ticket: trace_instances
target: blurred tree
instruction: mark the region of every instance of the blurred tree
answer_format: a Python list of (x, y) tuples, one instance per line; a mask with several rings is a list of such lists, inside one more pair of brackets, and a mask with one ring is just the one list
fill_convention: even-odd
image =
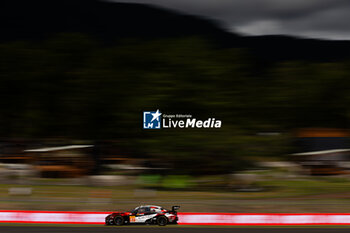
[[(42, 44), (31, 42), (4, 43), (0, 45), (0, 136), (5, 137), (24, 137), (28, 138), (57, 137), (100, 140), (109, 139), (117, 139), (123, 141), (125, 146), (132, 149), (134, 156), (146, 156), (163, 161), (173, 168), (173, 173), (184, 174), (207, 174), (228, 173), (248, 167), (258, 157), (281, 156), (289, 151), (289, 138), (288, 134), (271, 137), (256, 136), (259, 131), (274, 130), (286, 132), (295, 127), (321, 126), (348, 127), (350, 99), (348, 95), (350, 71), (346, 62), (330, 63), (315, 63), (300, 61), (277, 63), (264, 67), (249, 55), (249, 51), (241, 49), (216, 49), (210, 41), (197, 37), (143, 41), (135, 39), (117, 41), (113, 47), (107, 47), (100, 45), (90, 38), (81, 34), (60, 34)], [(176, 113), (191, 114), (198, 119), (205, 120), (212, 116), (223, 121), (222, 129), (174, 129), (155, 131), (142, 129), (142, 111), (159, 109), (166, 113)]]

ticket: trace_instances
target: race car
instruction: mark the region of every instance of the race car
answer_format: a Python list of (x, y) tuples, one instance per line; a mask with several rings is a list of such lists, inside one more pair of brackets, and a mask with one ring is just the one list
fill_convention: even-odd
[(172, 206), (172, 210), (167, 210), (159, 206), (151, 205), (144, 205), (135, 208), (135, 209), (129, 212), (114, 212), (105, 217), (105, 225), (114, 225), (119, 226), (127, 224), (156, 224), (160, 226), (164, 226), (168, 224), (177, 224), (178, 219), (177, 215), (177, 211), (181, 206)]

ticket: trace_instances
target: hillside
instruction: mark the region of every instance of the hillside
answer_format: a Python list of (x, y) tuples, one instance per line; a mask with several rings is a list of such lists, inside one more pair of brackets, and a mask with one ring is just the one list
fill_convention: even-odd
[(277, 61), (295, 59), (325, 61), (343, 60), (350, 58), (350, 41), (332, 41), (296, 38), (285, 36), (259, 36), (253, 37), (241, 36), (225, 31), (217, 22), (205, 19), (147, 5), (105, 2), (93, 0), (38, 0), (30, 1), (20, 0), (18, 1), (1, 1), (0, 6), (0, 25), (2, 29), (0, 41), (29, 40), (41, 40), (62, 32), (69, 33), (80, 33), (87, 34), (106, 45), (112, 45), (117, 39), (124, 38), (153, 39), (196, 36), (204, 37), (215, 42), (216, 46), (223, 47), (248, 48), (256, 58), (260, 58), (265, 61)]

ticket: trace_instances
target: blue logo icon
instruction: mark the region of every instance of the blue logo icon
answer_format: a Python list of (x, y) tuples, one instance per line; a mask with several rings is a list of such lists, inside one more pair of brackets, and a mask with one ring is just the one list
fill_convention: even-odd
[(161, 114), (163, 114), (159, 112), (159, 110), (155, 111), (157, 112), (146, 111), (148, 112), (143, 112), (143, 128), (146, 129), (160, 129), (161, 127)]

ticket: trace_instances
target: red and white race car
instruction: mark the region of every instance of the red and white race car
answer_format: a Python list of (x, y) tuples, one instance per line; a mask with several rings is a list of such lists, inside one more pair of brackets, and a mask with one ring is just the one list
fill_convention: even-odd
[(105, 225), (115, 225), (120, 226), (126, 224), (157, 224), (160, 226), (164, 226), (168, 224), (177, 224), (178, 219), (177, 215), (177, 211), (181, 206), (173, 206), (170, 211), (163, 208), (159, 206), (151, 205), (143, 205), (145, 206), (140, 206), (129, 212), (114, 212), (105, 217)]

